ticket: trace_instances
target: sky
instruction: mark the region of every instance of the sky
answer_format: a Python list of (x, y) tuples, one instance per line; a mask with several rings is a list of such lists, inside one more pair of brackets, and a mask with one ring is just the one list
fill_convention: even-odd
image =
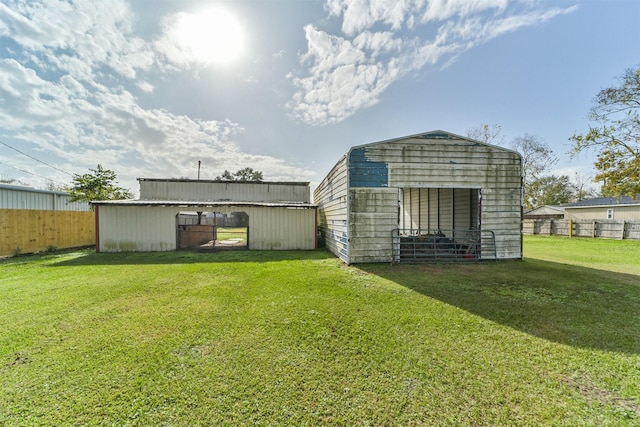
[(552, 173), (584, 177), (594, 176), (594, 152), (571, 158), (569, 136), (589, 129), (588, 114), (598, 91), (616, 84), (625, 69), (640, 65), (640, 1), (634, 0), (236, 0), (230, 1), (151, 0), (0, 0), (0, 177), (36, 187), (69, 185), (74, 174), (84, 174), (100, 165), (117, 173), (118, 184), (138, 194), (138, 178), (190, 178), (213, 179), (227, 170), (234, 172), (247, 166), (263, 172), (265, 181), (304, 181), (316, 186), (350, 147), (439, 129), (464, 136), (483, 125), (500, 126), (500, 145), (508, 146), (517, 137), (531, 134), (550, 147), (559, 160)]

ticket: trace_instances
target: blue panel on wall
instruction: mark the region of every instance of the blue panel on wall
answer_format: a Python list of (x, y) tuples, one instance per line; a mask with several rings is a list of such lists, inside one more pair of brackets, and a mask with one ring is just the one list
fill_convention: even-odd
[(349, 160), (349, 187), (388, 187), (388, 165), (384, 162), (379, 162), (371, 161), (366, 158), (364, 148), (351, 149)]

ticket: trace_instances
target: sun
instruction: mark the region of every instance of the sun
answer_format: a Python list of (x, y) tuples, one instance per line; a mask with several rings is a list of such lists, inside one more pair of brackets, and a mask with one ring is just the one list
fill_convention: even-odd
[(223, 64), (229, 63), (239, 58), (243, 50), (244, 44), (244, 30), (234, 15), (226, 9), (219, 7), (215, 7), (195, 14), (187, 13), (180, 14), (176, 28), (176, 38), (181, 47), (190, 53), (196, 61)]

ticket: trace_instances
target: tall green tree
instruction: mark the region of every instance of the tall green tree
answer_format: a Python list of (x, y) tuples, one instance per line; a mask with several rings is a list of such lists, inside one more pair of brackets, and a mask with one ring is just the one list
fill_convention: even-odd
[(252, 168), (248, 167), (239, 170), (233, 174), (226, 169), (222, 175), (215, 178), (216, 181), (226, 181), (249, 182), (263, 182), (263, 175), (261, 171), (257, 171)]
[(597, 155), (595, 166), (598, 172), (595, 177), (596, 181), (603, 182), (602, 191), (603, 196), (614, 196), (625, 195), (634, 196), (640, 192), (640, 65), (633, 68), (628, 68), (620, 78), (618, 85), (601, 90), (594, 99), (594, 104), (589, 115), (590, 122), (589, 129), (586, 133), (577, 133), (568, 139), (573, 143), (570, 154), (575, 155), (583, 151), (592, 150), (596, 151)]
[(549, 175), (532, 180), (525, 188), (524, 203), (527, 208), (535, 208), (547, 205), (558, 205), (572, 202), (576, 200), (576, 196), (577, 190), (576, 185), (571, 182), (570, 177), (565, 175), (561, 176)]
[(112, 170), (104, 169), (99, 163), (96, 169), (89, 169), (90, 173), (86, 173), (82, 175), (74, 174), (69, 192), (71, 201), (113, 200), (128, 199), (132, 197), (130, 190), (117, 186), (116, 175)]

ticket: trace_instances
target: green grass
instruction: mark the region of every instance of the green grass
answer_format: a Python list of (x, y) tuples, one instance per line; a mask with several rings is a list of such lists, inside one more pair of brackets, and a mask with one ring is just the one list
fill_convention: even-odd
[(324, 251), (297, 252), (139, 253), (99, 254), (83, 251), (11, 258), (0, 262), (0, 426), (113, 425), (309, 425), (593, 425), (640, 426), (640, 242), (525, 237), (525, 261), (456, 265), (416, 266), (367, 265), (346, 267)]
[(247, 236), (247, 228), (239, 227), (235, 228), (223, 227), (217, 227), (217, 241), (223, 241), (229, 239), (240, 239), (239, 243), (240, 242), (246, 242)]

